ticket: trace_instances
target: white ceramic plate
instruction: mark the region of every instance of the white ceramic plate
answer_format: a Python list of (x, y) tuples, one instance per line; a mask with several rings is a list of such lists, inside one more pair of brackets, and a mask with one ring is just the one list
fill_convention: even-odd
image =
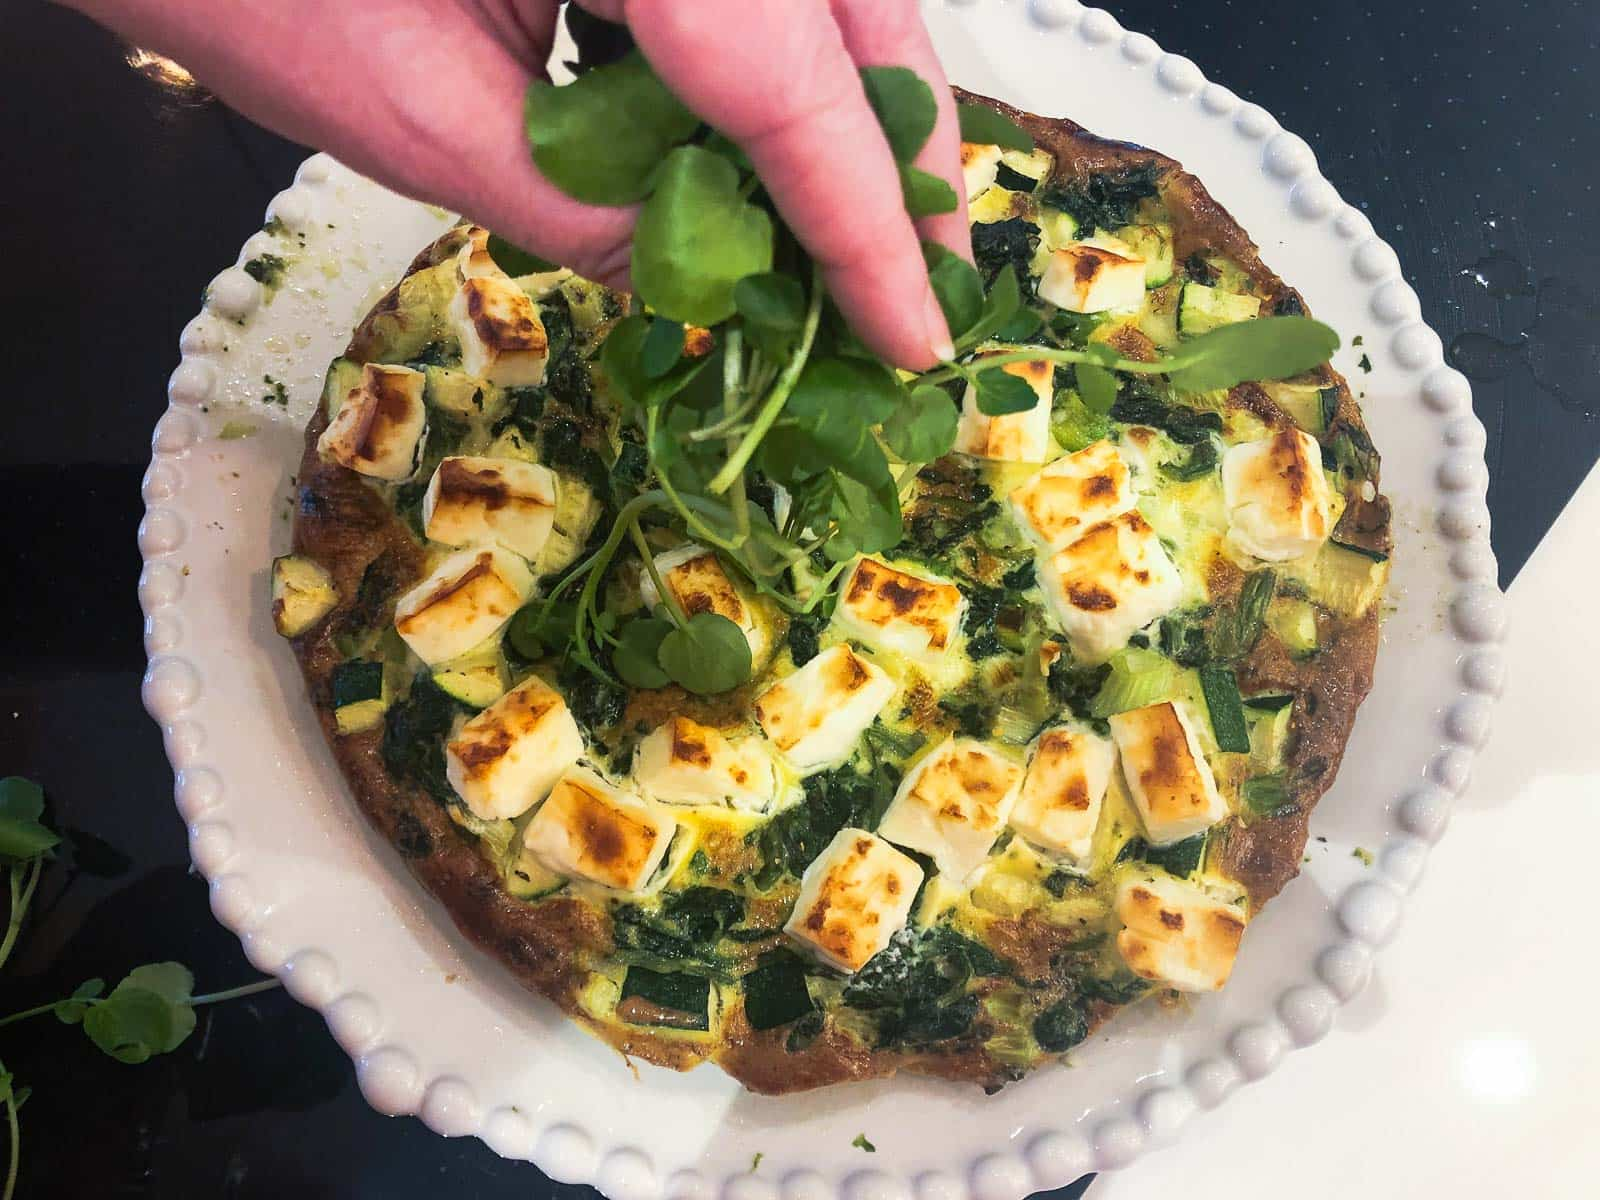
[[(1392, 251), (1318, 173), (1311, 149), (1262, 110), (1207, 82), (1194, 65), (1074, 0), (982, 0), (927, 8), (952, 79), (1042, 114), (1074, 116), (1102, 134), (1146, 143), (1180, 157), (1255, 236), (1268, 263), (1303, 291), (1316, 314), (1365, 344), (1337, 359), (1363, 399), (1396, 512), (1396, 573), (1375, 688), (1358, 721), (1341, 776), (1317, 811), (1305, 873), (1252, 924), (1236, 975), (1223, 994), (1198, 999), (1185, 1015), (1135, 1010), (1078, 1049), (1072, 1067), (1045, 1069), (989, 1098), (972, 1088), (907, 1077), (781, 1099), (748, 1096), (711, 1067), (683, 1075), (625, 1062), (512, 983), (493, 961), (465, 947), (450, 922), (360, 819), (319, 737), (294, 664), (267, 619), (266, 564), (285, 548), (300, 428), (350, 327), (448, 217), (382, 191), (318, 155), (270, 208), (288, 232), (253, 236), (239, 261), (269, 249), (294, 259), (287, 282), (270, 297), (238, 266), (222, 272), (184, 338), (145, 484), (141, 602), (147, 617), (146, 705), (163, 727), (195, 863), (211, 881), (213, 907), (259, 968), (280, 974), (296, 997), (323, 1012), (336, 1038), (355, 1057), (364, 1094), (382, 1112), (415, 1113), (443, 1135), (477, 1135), (503, 1155), (531, 1159), (557, 1180), (590, 1182), (617, 1200), (665, 1196), (951, 1198), (1011, 1199), (1121, 1164), (1172, 1138), (1197, 1106), (1209, 1107), (1327, 1031), (1335, 1009), (1365, 984), (1374, 950), (1388, 939), (1482, 740), (1501, 678), (1502, 611), (1488, 539), (1483, 438), (1464, 378), (1449, 368)], [(287, 385), (288, 409), (261, 403), (267, 374)], [(865, 1132), (876, 1154), (851, 1146)]]

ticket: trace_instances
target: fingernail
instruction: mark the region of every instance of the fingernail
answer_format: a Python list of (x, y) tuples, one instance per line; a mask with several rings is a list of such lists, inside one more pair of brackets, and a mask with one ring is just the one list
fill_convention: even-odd
[(925, 324), (930, 350), (940, 362), (949, 362), (956, 356), (944, 313), (931, 286), (927, 290), (925, 301)]

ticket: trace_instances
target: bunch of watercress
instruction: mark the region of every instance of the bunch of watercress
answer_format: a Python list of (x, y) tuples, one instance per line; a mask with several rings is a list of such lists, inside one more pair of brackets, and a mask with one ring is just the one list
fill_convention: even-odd
[[(929, 276), (955, 343), (953, 360), (921, 375), (894, 371), (857, 340), (826, 294), (819, 270), (778, 216), (742, 151), (680, 103), (635, 49), (600, 65), (580, 62), (578, 79), (563, 87), (537, 81), (526, 96), (526, 129), (535, 162), (548, 179), (579, 201), (605, 205), (641, 204), (630, 263), (636, 306), (605, 341), (599, 360), (623, 419), (642, 431), (652, 484), (622, 506), (606, 540), (518, 622), (523, 638), (549, 640), (557, 627), (576, 661), (639, 688), (676, 683), (699, 695), (727, 691), (751, 677), (750, 652), (737, 625), (716, 613), (685, 614), (664, 586), (657, 611), (623, 623), (604, 607), (602, 580), (625, 541), (655, 573), (641, 520), (666, 518), (685, 536), (711, 548), (754, 588), (793, 615), (821, 604), (843, 566), (857, 554), (887, 551), (901, 539), (901, 498), (919, 466), (952, 450), (959, 416), (947, 385), (974, 387), (979, 411), (992, 416), (1026, 410), (1036, 399), (1027, 382), (999, 368), (1042, 359), (1073, 368), (1082, 402), (1093, 412), (1108, 413), (1119, 391), (1117, 374), (1164, 375), (1176, 390), (1196, 392), (1296, 374), (1326, 361), (1339, 342), (1332, 330), (1304, 317), (1265, 318), (1217, 329), (1152, 362), (1129, 360), (1104, 344), (1076, 349), (1051, 339), (1040, 313), (1026, 306), (1014, 266), (1005, 266), (988, 288), (970, 262), (935, 242), (923, 245)], [(914, 218), (956, 210), (959, 201), (948, 183), (911, 165), (933, 129), (937, 108), (931, 87), (908, 68), (877, 67), (861, 71), (862, 85), (899, 167), (907, 213)], [(1016, 123), (985, 107), (961, 105), (962, 140), (1028, 151), (1033, 141)], [(513, 275), (534, 268), (536, 261), (496, 238), (491, 250)], [(709, 351), (686, 357), (685, 326), (710, 330)], [(788, 505), (764, 507), (751, 499), (758, 483), (763, 494), (780, 487)], [(627, 41), (607, 40), (611, 57)]]
[[(178, 1048), (196, 1028), (195, 1008), (280, 986), (275, 978), (200, 996), (193, 995), (193, 976), (187, 967), (173, 961), (137, 966), (107, 994), (103, 979), (88, 979), (66, 997), (0, 1017), (0, 1027), (52, 1013), (63, 1024), (80, 1025), (91, 1041), (105, 1053), (123, 1063), (136, 1064)], [(45, 862), (61, 838), (43, 823), (44, 793), (37, 783), (18, 777), (0, 778), (0, 867), (8, 876), (9, 904), (5, 934), (0, 943), (0, 968), (14, 949)], [(20, 1164), (20, 1129), (18, 1114), (30, 1094), (0, 1062), (0, 1108), (4, 1111), (9, 1143), (8, 1168), (0, 1191), (0, 1200), (12, 1200)]]

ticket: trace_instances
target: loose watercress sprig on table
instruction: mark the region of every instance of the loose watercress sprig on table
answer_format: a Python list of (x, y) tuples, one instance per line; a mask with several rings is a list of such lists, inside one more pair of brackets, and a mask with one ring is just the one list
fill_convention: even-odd
[[(195, 1008), (279, 987), (277, 979), (266, 979), (231, 989), (197, 996), (193, 994), (193, 976), (187, 967), (173, 961), (137, 966), (107, 994), (103, 979), (88, 979), (66, 997), (0, 1017), (0, 1028), (51, 1013), (65, 1025), (80, 1025), (91, 1041), (108, 1055), (123, 1063), (136, 1064), (178, 1048), (196, 1028)], [(0, 942), (0, 968), (14, 949), (45, 862), (61, 838), (43, 823), (44, 793), (37, 783), (18, 777), (0, 778), (0, 866), (8, 875), (9, 903), (4, 937)], [(0, 1061), (0, 1107), (4, 1112), (9, 1148), (6, 1175), (0, 1187), (0, 1200), (13, 1200), (20, 1162), (20, 1128), (18, 1115), (32, 1089), (21, 1086)]]
[[(1039, 359), (1073, 368), (1081, 398), (1093, 412), (1108, 413), (1119, 389), (1117, 375), (1163, 375), (1177, 392), (1201, 392), (1298, 374), (1326, 361), (1339, 344), (1332, 329), (1304, 317), (1269, 317), (1218, 328), (1151, 362), (1122, 358), (1112, 347), (1021, 344), (1041, 331), (1042, 318), (1026, 306), (1015, 267), (1005, 266), (987, 289), (974, 265), (940, 244), (924, 243), (929, 278), (953, 336), (954, 360), (921, 374), (894, 371), (857, 340), (826, 293), (820, 270), (778, 216), (742, 150), (683, 106), (635, 49), (614, 57), (626, 37), (609, 39), (611, 62), (578, 64), (579, 78), (564, 87), (536, 81), (527, 94), (525, 117), (533, 158), (545, 177), (579, 201), (608, 205), (641, 204), (630, 262), (636, 308), (609, 334), (598, 360), (625, 420), (642, 433), (651, 483), (623, 505), (605, 542), (519, 618), (512, 637), (519, 643), (559, 644), (585, 668), (641, 688), (675, 682), (700, 695), (727, 691), (750, 678), (750, 652), (736, 624), (713, 613), (686, 614), (657, 579), (657, 611), (623, 623), (604, 606), (606, 573), (626, 542), (654, 575), (644, 521), (666, 522), (715, 551), (754, 588), (791, 614), (805, 614), (824, 601), (843, 565), (858, 554), (887, 551), (902, 539), (901, 492), (918, 468), (952, 449), (959, 417), (948, 384), (970, 385), (980, 411), (992, 417), (1027, 410), (1037, 401), (1026, 381), (1000, 368)], [(959, 201), (949, 183), (912, 165), (934, 128), (937, 110), (932, 88), (908, 68), (876, 67), (861, 71), (862, 86), (899, 168), (907, 212), (913, 218), (954, 211)], [(1034, 147), (1025, 130), (992, 109), (960, 105), (962, 139), (1022, 151)], [(514, 275), (542, 265), (496, 238), (490, 252)], [(685, 326), (709, 330), (710, 351), (686, 357)], [(787, 494), (787, 512), (754, 502), (757, 487)]]

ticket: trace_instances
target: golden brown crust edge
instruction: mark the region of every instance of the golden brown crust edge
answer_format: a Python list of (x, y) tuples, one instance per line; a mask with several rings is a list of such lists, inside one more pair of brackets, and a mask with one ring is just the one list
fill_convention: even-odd
[[(320, 406), (307, 425), (293, 535), (294, 551), (320, 561), (332, 574), (341, 599), (327, 618), (293, 645), (327, 743), (366, 817), (474, 944), (504, 964), (522, 985), (545, 996), (624, 1054), (683, 1070), (709, 1057), (752, 1092), (780, 1094), (909, 1071), (996, 1087), (1012, 1077), (976, 1041), (941, 1054), (869, 1050), (829, 1026), (806, 1050), (787, 1051), (784, 1029), (752, 1032), (737, 1009), (724, 1025), (725, 1038), (715, 1050), (646, 1030), (622, 1032), (586, 1017), (577, 1001), (588, 963), (611, 951), (610, 917), (575, 898), (560, 897), (532, 905), (507, 896), (495, 871), (430, 796), (391, 777), (380, 756), (381, 729), (348, 737), (337, 735), (327, 695), (332, 668), (341, 658), (332, 638), (350, 620), (369, 625), (376, 614), (358, 611), (361, 581), (370, 567), (386, 575), (384, 617), (391, 613), (393, 596), (421, 577), (422, 549), (397, 515), (352, 472), (321, 460), (315, 447), (327, 418)], [(1368, 691), (1379, 637), (1377, 612), (1324, 630), (1334, 641), (1309, 670), (1272, 647), (1260, 647), (1241, 672), (1247, 689), (1291, 689), (1315, 708), (1304, 722), (1290, 766), (1296, 775), (1294, 812), (1245, 822), (1233, 817), (1222, 827), (1221, 866), (1248, 889), (1255, 907), (1263, 905), (1298, 873), (1311, 808), (1334, 777), (1359, 704)], [(1056, 156), (1058, 178), (1142, 163), (1159, 163), (1161, 195), (1173, 214), (1179, 255), (1205, 249), (1225, 254), (1246, 270), (1270, 298), (1294, 293), (1264, 265), (1245, 231), (1173, 160), (1145, 148), (1098, 138), (1068, 120), (1040, 118), (957, 89), (959, 97), (991, 105), (1010, 116)], [(382, 340), (382, 322), (401, 319), (394, 289), (357, 326), (345, 355), (366, 362)], [(406, 274), (440, 263), (460, 245), (460, 231), (451, 231), (419, 253)], [(1329, 384), (1341, 388), (1339, 420), (1360, 427), (1360, 414), (1343, 380), (1325, 368)], [(1387, 546), (1387, 511), (1379, 501), (1367, 523), (1367, 544)], [(1097, 1003), (1092, 1026), (1097, 1026), (1117, 1010)]]

